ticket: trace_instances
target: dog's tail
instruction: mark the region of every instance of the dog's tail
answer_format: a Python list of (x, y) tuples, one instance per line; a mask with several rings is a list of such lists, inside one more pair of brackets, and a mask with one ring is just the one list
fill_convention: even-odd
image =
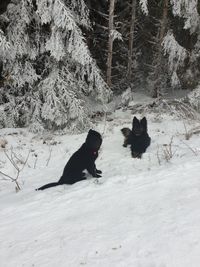
[(125, 138), (127, 138), (131, 132), (132, 131), (128, 128), (122, 128), (121, 131)]
[(43, 186), (37, 189), (35, 189), (37, 190), (35, 191), (42, 190), (52, 187), (53, 187), (61, 184), (58, 182), (53, 182), (55, 183), (50, 183)]

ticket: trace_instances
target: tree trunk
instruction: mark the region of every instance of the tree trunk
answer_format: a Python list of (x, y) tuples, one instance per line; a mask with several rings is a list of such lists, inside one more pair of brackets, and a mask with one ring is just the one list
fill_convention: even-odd
[(136, 10), (136, 0), (132, 0), (131, 16), (130, 25), (129, 40), (128, 57), (128, 64), (127, 75), (129, 80), (131, 79), (132, 69), (133, 50), (134, 31), (135, 27)]
[(110, 0), (109, 13), (109, 26), (108, 31), (109, 31), (108, 48), (107, 66), (107, 83), (109, 87), (112, 85), (112, 81), (111, 77), (112, 71), (112, 63), (113, 45), (113, 33), (112, 33), (114, 29), (114, 10), (115, 0)]
[[(155, 72), (156, 73), (158, 74), (161, 67), (162, 61), (162, 43), (164, 36), (166, 32), (167, 26), (168, 8), (169, 0), (164, 0), (163, 7), (163, 11), (161, 23), (159, 34), (158, 47), (157, 63), (156, 66), (157, 66)], [(153, 93), (153, 97), (156, 98), (160, 96), (160, 88), (159, 83), (156, 83), (154, 87)]]

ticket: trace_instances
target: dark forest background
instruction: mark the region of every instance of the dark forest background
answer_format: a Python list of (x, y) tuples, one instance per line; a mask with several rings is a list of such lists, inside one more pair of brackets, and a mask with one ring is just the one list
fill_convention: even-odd
[[(63, 83), (70, 79), (63, 75), (63, 68), (67, 63), (74, 80), (70, 84), (72, 92), (66, 96), (66, 102), (62, 104), (69, 107), (63, 112), (63, 108), (53, 105), (55, 99), (47, 103), (55, 110), (59, 109), (59, 122), (55, 126), (56, 115), (51, 119), (44, 115), (40, 115), (48, 111), (43, 112), (40, 106), (35, 114), (36, 106), (32, 110), (31, 118), (34, 112), (38, 124), (44, 124), (46, 128), (64, 128), (70, 122), (71, 127), (84, 109), (78, 110), (80, 106), (88, 105), (86, 100), (89, 96), (93, 101), (94, 97), (91, 92), (92, 88), (97, 88), (95, 95), (99, 94), (100, 83), (102, 86), (100, 96), (102, 102), (111, 101), (113, 95), (119, 95), (129, 88), (133, 91), (142, 91), (153, 98), (159, 98), (176, 90), (199, 90), (200, 73), (200, 2), (195, 0), (188, 1), (160, 0), (104, 0), (98, 1), (92, 0), (80, 1), (58, 0), (57, 2), (52, 0), (51, 4), (55, 9), (58, 4), (64, 7), (57, 20), (69, 11), (77, 26), (76, 33), (80, 34), (80, 40), (84, 42), (93, 61), (92, 66), (88, 62), (81, 63), (69, 53), (68, 57), (54, 55), (53, 59), (51, 47), (44, 51), (37, 47), (37, 55), (34, 59), (27, 56), (27, 52), (16, 55), (11, 59), (1, 52), (0, 57), (0, 84), (1, 92), (0, 103), (3, 107), (4, 117), (1, 121), (2, 128), (6, 126), (5, 120), (9, 118), (11, 126), (27, 126), (30, 119), (24, 116), (27, 103), (27, 91), (30, 99), (35, 88), (40, 88), (56, 67)], [(42, 12), (39, 8), (38, 0), (0, 0), (0, 27), (3, 41), (9, 42), (14, 28), (12, 18), (13, 6), (22, 10), (26, 9), (29, 19), (24, 30), (28, 37), (33, 40), (42, 36), (44, 43), (51, 35), (56, 26), (65, 43), (73, 31), (60, 30), (54, 16), (46, 22), (42, 21)], [(36, 73), (37, 77), (32, 84), (27, 80), (25, 84), (16, 82), (16, 75), (12, 74), (11, 67), (16, 62), (30, 62), (32, 68)], [(45, 100), (44, 89), (36, 96), (43, 106)], [(60, 87), (56, 84), (57, 89), (54, 93), (59, 101), (63, 94), (58, 92)], [(17, 113), (17, 118), (10, 118), (8, 114), (12, 113), (13, 107)], [(94, 73), (94, 63), (100, 72), (91, 78), (91, 73)], [(62, 118), (71, 112), (78, 114), (68, 116), (67, 123)], [(23, 102), (23, 109), (15, 108)], [(73, 109), (69, 105), (76, 99)], [(82, 125), (85, 124), (86, 119), (82, 117)], [(17, 103), (15, 99), (20, 96)], [(98, 75), (102, 75), (102, 81)], [(80, 96), (83, 92), (84, 98)], [(13, 106), (9, 108), (12, 101)], [(83, 69), (88, 71), (83, 73)]]

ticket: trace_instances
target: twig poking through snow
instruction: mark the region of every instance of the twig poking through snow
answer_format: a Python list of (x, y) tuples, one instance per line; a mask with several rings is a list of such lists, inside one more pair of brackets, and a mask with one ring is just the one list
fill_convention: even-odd
[(195, 150), (190, 146), (186, 143), (182, 141), (182, 143), (186, 146), (193, 152), (195, 156), (198, 156), (198, 152)]
[(175, 152), (175, 150), (173, 153), (172, 147), (173, 139), (174, 137), (172, 136), (169, 144), (164, 145), (163, 151), (165, 160), (166, 160), (168, 163), (173, 156), (174, 156)]
[(187, 131), (185, 135), (186, 139), (187, 140), (188, 140), (193, 136), (191, 135), (198, 134), (200, 133), (200, 126), (196, 126), (198, 127), (192, 128), (188, 133)]
[(53, 147), (49, 146), (49, 156), (47, 160), (46, 166), (48, 166), (49, 162), (51, 158), (52, 148)]
[(21, 164), (22, 162), (23, 164), (21, 168), (19, 168), (15, 160), (14, 161), (14, 156), (18, 161), (18, 158), (15, 153), (14, 154), (12, 147), (11, 150), (11, 154), (10, 157), (6, 151), (5, 149), (4, 152), (7, 158), (16, 170), (17, 172), (16, 177), (13, 177), (1, 171), (0, 170), (0, 174), (4, 177), (3, 180), (10, 180), (15, 183), (16, 187), (16, 192), (17, 192), (22, 189), (21, 188), (18, 182), (18, 181), (20, 174), (24, 168), (28, 160), (30, 153), (30, 151), (29, 151), (27, 156), (24, 162), (23, 163), (20, 159)]
[(34, 164), (34, 169), (36, 169), (36, 165), (38, 160), (38, 156), (35, 152), (34, 155), (35, 159)]
[(156, 147), (158, 147), (157, 152), (157, 154), (158, 164), (161, 165), (161, 162), (159, 154), (159, 146)]

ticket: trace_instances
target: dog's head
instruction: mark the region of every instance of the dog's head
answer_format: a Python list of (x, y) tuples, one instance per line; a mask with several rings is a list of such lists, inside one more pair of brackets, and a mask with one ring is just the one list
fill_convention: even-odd
[(121, 131), (125, 138), (128, 138), (131, 133), (131, 130), (128, 128), (122, 128)]
[(88, 147), (89, 148), (93, 150), (98, 151), (100, 149), (102, 142), (102, 138), (100, 133), (94, 130), (90, 129), (87, 136), (86, 141), (87, 142), (85, 142)]
[(146, 117), (144, 117), (140, 120), (138, 120), (134, 115), (132, 126), (132, 130), (133, 134), (136, 134), (134, 135), (139, 136), (146, 132), (147, 132), (147, 122)]

